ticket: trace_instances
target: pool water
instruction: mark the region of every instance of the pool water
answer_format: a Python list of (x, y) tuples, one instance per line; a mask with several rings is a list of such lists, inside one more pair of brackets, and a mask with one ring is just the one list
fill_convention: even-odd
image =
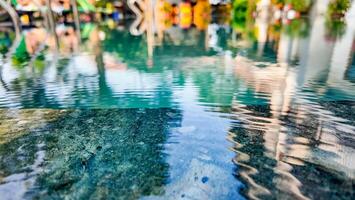
[[(10, 41), (1, 58), (0, 119), (0, 199), (355, 199), (355, 98), (354, 27), (350, 24), (342, 35), (330, 38), (323, 21), (306, 22), (307, 31), (291, 33), (282, 28), (263, 41), (256, 38), (247, 38), (224, 25), (210, 24), (207, 30), (171, 28), (166, 31), (162, 38), (153, 34), (154, 42), (150, 42), (148, 34), (135, 36), (130, 33), (129, 23), (115, 27), (88, 23), (82, 25), (80, 41), (65, 34), (59, 37), (59, 48), (55, 49), (51, 42), (46, 43), (34, 53), (24, 53), (18, 48), (12, 52), (11, 44), (15, 44), (16, 40), (11, 32), (7, 33)], [(40, 35), (46, 32), (38, 27), (23, 32), (20, 37), (25, 38), (31, 34)]]

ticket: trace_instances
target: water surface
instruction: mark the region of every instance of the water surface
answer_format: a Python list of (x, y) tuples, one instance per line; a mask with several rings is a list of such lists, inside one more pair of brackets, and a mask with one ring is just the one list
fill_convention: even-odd
[(210, 24), (207, 30), (171, 28), (165, 31), (163, 39), (156, 36), (154, 43), (148, 42), (146, 34), (134, 36), (129, 32), (129, 24), (113, 28), (107, 25), (82, 24), (80, 41), (64, 34), (59, 37), (59, 48), (54, 48), (50, 34), (39, 27), (22, 32), (22, 38), (27, 38), (28, 34), (45, 35), (49, 39), (32, 53), (21, 49), (10, 31), (3, 36), (7, 39), (1, 60), (0, 113), (0, 194), (4, 199), (230, 199), (354, 199), (355, 156), (355, 101), (354, 24), (348, 24), (343, 34), (330, 36), (323, 18), (301, 20), (306, 28), (291, 33), (286, 25), (276, 32), (267, 33), (267, 41), (246, 37), (226, 25)]

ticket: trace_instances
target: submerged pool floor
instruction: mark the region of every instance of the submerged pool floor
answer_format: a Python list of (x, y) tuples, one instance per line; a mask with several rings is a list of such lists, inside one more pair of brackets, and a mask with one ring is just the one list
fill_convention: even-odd
[[(47, 110), (22, 110), (15, 114), (22, 120), (14, 122), (10, 119), (5, 119), (12, 122), (15, 127), (11, 127), (16, 134), (4, 133), (0, 135), (8, 140), (0, 146), (1, 164), (1, 176), (5, 177), (0, 188), (0, 193), (11, 195), (18, 193), (19, 189), (25, 192), (24, 197), (38, 198), (71, 199), (103, 199), (119, 197), (123, 199), (134, 199), (142, 195), (158, 195), (163, 193), (162, 187), (168, 180), (168, 165), (165, 161), (167, 155), (163, 151), (163, 146), (167, 139), (169, 125), (178, 119), (178, 113), (168, 109), (155, 109), (151, 110), (139, 109), (125, 109), (119, 110), (113, 109), (99, 110), (77, 110), (73, 111)], [(41, 116), (42, 122), (36, 122), (37, 115)], [(5, 136), (10, 134), (11, 140)]]
[[(234, 115), (228, 115), (219, 120), (215, 113), (196, 113), (206, 115), (200, 117), (174, 109), (84, 109), (76, 110), (26, 109), (17, 110), (11, 109), (1, 110), (0, 173), (1, 177), (0, 192), (6, 200), (15, 197), (29, 199), (135, 199), (143, 197), (148, 198), (185, 198), (200, 197), (229, 199), (249, 197), (282, 198), (313, 198), (350, 199), (354, 194), (353, 169), (346, 165), (347, 160), (339, 160), (337, 151), (331, 152), (321, 148), (335, 145), (329, 140), (319, 135), (317, 113), (308, 115), (303, 123), (297, 122), (293, 115), (280, 117), (283, 129), (289, 130), (281, 137), (287, 137), (280, 140), (273, 137), (268, 130), (256, 129), (242, 120), (234, 119)], [(335, 130), (337, 121), (324, 121), (327, 132), (335, 131), (342, 147), (338, 152), (353, 153), (354, 138), (345, 130)], [(265, 129), (272, 129), (261, 118), (267, 119), (268, 106), (246, 106), (244, 114), (258, 119)], [(323, 105), (350, 112), (355, 104), (348, 102), (328, 102)], [(214, 138), (223, 136), (223, 131), (227, 131), (228, 144)], [(229, 130), (223, 130), (225, 123), (229, 124)], [(264, 143), (274, 143), (265, 147)], [(266, 147), (276, 148), (275, 150)]]

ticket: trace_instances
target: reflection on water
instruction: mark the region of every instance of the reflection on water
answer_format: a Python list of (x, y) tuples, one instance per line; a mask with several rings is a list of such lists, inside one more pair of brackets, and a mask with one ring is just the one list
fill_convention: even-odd
[[(0, 140), (0, 194), (7, 199), (34, 198), (71, 198), (174, 199), (240, 199), (249, 198), (272, 199), (350, 199), (354, 197), (355, 162), (355, 122), (355, 66), (354, 61), (355, 5), (353, 2), (340, 27), (320, 12), (323, 8), (319, 5), (315, 7), (309, 17), (302, 17), (284, 22), (275, 20), (259, 7), (253, 21), (231, 26), (209, 17), (205, 25), (199, 18), (203, 13), (188, 23), (162, 24), (150, 18), (116, 25), (110, 20), (100, 24), (84, 23), (79, 31), (69, 25), (58, 25), (54, 34), (41, 27), (24, 30), (18, 38), (10, 29), (1, 33)], [(203, 3), (194, 8), (211, 9)]]

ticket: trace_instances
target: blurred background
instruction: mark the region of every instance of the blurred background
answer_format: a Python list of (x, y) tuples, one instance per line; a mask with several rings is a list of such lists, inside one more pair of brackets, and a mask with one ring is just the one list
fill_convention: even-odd
[[(353, 24), (349, 24), (351, 17), (345, 17), (351, 14), (350, 8), (354, 2), (350, 0), (218, 0), (198, 0), (194, 1), (164, 0), (127, 0), (120, 1), (100, 0), (1, 0), (0, 19), (0, 27), (1, 31), (0, 40), (0, 52), (3, 56), (11, 49), (18, 48), (17, 43), (10, 45), (14, 39), (23, 40), (20, 47), (27, 47), (23, 49), (26, 56), (15, 55), (14, 62), (20, 64), (37, 52), (44, 46), (66, 52), (71, 52), (78, 48), (79, 42), (84, 38), (88, 38), (88, 42), (93, 45), (104, 38), (104, 31), (98, 31), (98, 39), (93, 36), (97, 27), (89, 24), (97, 24), (100, 28), (104, 26), (109, 29), (128, 30), (131, 35), (136, 36), (146, 35), (148, 56), (152, 56), (154, 47), (159, 46), (168, 41), (176, 44), (189, 43), (188, 38), (182, 38), (182, 32), (206, 32), (205, 44), (207, 48), (218, 48), (218, 40), (226, 40), (225, 44), (235, 47), (239, 46), (250, 47), (256, 42), (260, 43), (273, 42), (271, 50), (276, 50), (282, 48), (287, 48), (285, 43), (286, 37), (296, 39), (287, 45), (299, 45), (299, 39), (311, 37), (310, 43), (314, 42), (320, 45), (317, 40), (323, 39), (334, 42), (345, 34), (349, 39), (349, 48), (353, 47)], [(282, 52), (279, 59), (290, 60), (294, 59), (297, 48), (293, 48), (290, 53)], [(223, 31), (227, 33), (226, 38), (219, 38), (217, 32)], [(263, 43), (258, 48), (258, 53), (262, 54), (265, 47)]]

